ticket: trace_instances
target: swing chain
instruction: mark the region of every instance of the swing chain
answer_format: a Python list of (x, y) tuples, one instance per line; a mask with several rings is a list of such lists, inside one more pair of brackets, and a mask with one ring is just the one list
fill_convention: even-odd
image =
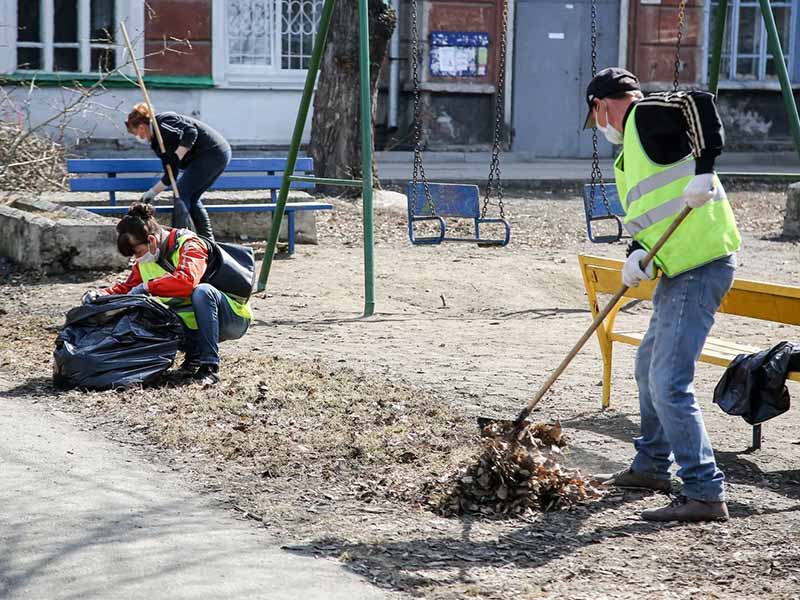
[(501, 219), (505, 219), (503, 192), (500, 169), (500, 159), (502, 135), (504, 127), (504, 122), (507, 43), (508, 13), (508, 0), (502, 0), (503, 4), (497, 84), (497, 90), (495, 96), (495, 120), (494, 125), (492, 155), (490, 163), (489, 174), (484, 196), (481, 218), (485, 218), (490, 201), (490, 197), (493, 189), (497, 189), (499, 214)]
[(418, 15), (417, 0), (411, 0), (411, 23), (412, 55), (413, 105), (414, 140), (414, 157), (412, 178), (413, 182), (412, 201), (414, 213), (418, 213), (418, 192), (417, 187), (418, 181), (421, 177), (428, 209), (432, 215), (436, 215), (435, 208), (425, 172), (422, 154), (422, 127), (420, 111), (420, 79), (419, 75), (420, 51), (418, 27)]
[[(590, 215), (594, 215), (594, 209), (597, 190), (597, 185), (599, 184), (601, 195), (601, 199), (608, 215), (612, 213), (607, 197), (600, 165), (598, 145), (597, 126), (592, 128), (592, 157), (591, 180), (589, 208)], [(597, 72), (597, 39), (598, 35), (597, 20), (597, 11), (596, 0), (591, 0), (591, 67), (592, 77), (596, 76)]]
[(681, 63), (680, 55), (684, 24), (686, 4), (688, 0), (681, 0), (679, 5), (678, 18), (678, 24), (676, 40), (676, 51), (674, 65), (673, 92), (677, 92), (679, 87), (679, 78)]

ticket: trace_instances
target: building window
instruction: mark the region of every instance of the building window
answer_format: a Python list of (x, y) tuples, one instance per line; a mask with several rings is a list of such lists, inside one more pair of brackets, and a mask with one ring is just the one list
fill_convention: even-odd
[[(723, 41), (720, 71), (720, 81), (761, 82), (776, 80), (777, 76), (774, 58), (768, 50), (766, 30), (757, 0), (729, 0)], [(797, 11), (797, 0), (773, 0), (771, 4), (787, 66), (790, 74), (793, 70)], [(711, 0), (711, 17), (709, 25), (709, 38), (711, 40), (716, 27), (715, 20), (718, 0)]]
[(78, 73), (95, 73), (111, 71), (117, 67), (116, 25), (118, 18), (115, 0), (16, 0), (17, 16), (16, 67), (18, 71), (32, 71)]
[(282, 3), (281, 39), (281, 52), (282, 68), (292, 70), (306, 70), (313, 50), (313, 45), (321, 14), (323, 0), (290, 0)]
[(275, 18), (273, 0), (229, 0), (227, 8), (227, 30), (228, 64), (232, 66), (247, 65), (266, 67), (273, 67)]
[(302, 73), (308, 66), (321, 13), (322, 0), (216, 0), (214, 7), (215, 78), (235, 83), (267, 83), (286, 80)]

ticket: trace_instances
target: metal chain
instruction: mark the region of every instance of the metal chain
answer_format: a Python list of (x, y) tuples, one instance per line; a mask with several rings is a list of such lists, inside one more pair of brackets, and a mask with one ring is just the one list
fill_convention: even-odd
[[(600, 167), (598, 145), (597, 126), (592, 128), (592, 157), (591, 180), (589, 207), (589, 214), (593, 215), (598, 183), (601, 191), (601, 199), (608, 215), (612, 215), (612, 211), (609, 204)], [(597, 23), (597, 11), (596, 0), (591, 0), (591, 67), (592, 79), (597, 73), (597, 37), (598, 32)]]
[(674, 66), (673, 89), (674, 93), (678, 91), (679, 83), (679, 78), (681, 62), (680, 55), (686, 7), (687, 0), (681, 0), (679, 5), (676, 50)]
[(502, 136), (504, 125), (504, 107), (506, 72), (508, 13), (508, 0), (502, 0), (503, 4), (497, 86), (495, 97), (495, 116), (492, 153), (488, 177), (481, 214), (481, 218), (485, 218), (490, 202), (490, 198), (493, 190), (497, 190), (499, 215), (501, 219), (505, 219), (503, 192), (500, 169), (500, 159)]
[(414, 159), (412, 179), (412, 203), (414, 214), (418, 213), (418, 192), (417, 187), (420, 177), (422, 181), (428, 209), (432, 215), (437, 216), (425, 172), (422, 154), (422, 127), (420, 111), (420, 83), (419, 70), (420, 56), (417, 0), (411, 0), (411, 21), (412, 55), (413, 105), (414, 145)]

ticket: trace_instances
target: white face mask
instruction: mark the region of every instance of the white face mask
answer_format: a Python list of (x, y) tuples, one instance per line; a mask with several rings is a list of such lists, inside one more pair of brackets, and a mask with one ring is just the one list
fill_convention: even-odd
[[(608, 142), (614, 145), (622, 145), (624, 140), (623, 134), (617, 130), (608, 121), (606, 126), (601, 126), (597, 120), (597, 112), (595, 115), (595, 123), (598, 130), (601, 131)], [(606, 103), (606, 117), (608, 120), (608, 107)]]
[(155, 253), (151, 253), (148, 249), (148, 252), (140, 257), (136, 259), (136, 262), (140, 264), (145, 263), (156, 262), (160, 255), (160, 249), (157, 249)]
[(601, 127), (598, 123), (597, 127), (604, 135), (608, 142), (614, 145), (623, 145), (624, 137), (622, 133), (615, 129), (612, 125), (609, 124), (605, 127)]
[(151, 143), (146, 138), (142, 137), (141, 137), (137, 135), (135, 138), (138, 143), (145, 145), (149, 145)]

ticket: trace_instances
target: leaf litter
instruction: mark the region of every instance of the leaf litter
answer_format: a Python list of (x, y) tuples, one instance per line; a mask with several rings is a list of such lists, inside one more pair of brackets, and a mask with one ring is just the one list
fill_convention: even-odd
[[(730, 484), (732, 521), (724, 525), (657, 526), (636, 520), (637, 511), (662, 505), (665, 497), (625, 491), (547, 512), (531, 509), (510, 518), (488, 518), (470, 511), (446, 519), (431, 505), (434, 480), (439, 500), (452, 490), (443, 484), (478, 463), (487, 442), (478, 438), (473, 420), (443, 404), (465, 402), (465, 392), (446, 380), (453, 392), (434, 396), (403, 380), (363, 374), (304, 359), (304, 351), (317, 355), (318, 331), (300, 326), (305, 342), (288, 341), (293, 358), (271, 359), (255, 356), (246, 344), (224, 344), (223, 383), (217, 390), (201, 391), (190, 386), (116, 394), (55, 394), (47, 383), (54, 328), (62, 319), (66, 304), (80, 296), (54, 277), (29, 287), (27, 277), (0, 288), (0, 377), (18, 384), (14, 396), (79, 412), (89, 425), (161, 460), (230, 506), (242, 518), (261, 522), (292, 551), (338, 560), (379, 587), (402, 592), (402, 597), (455, 598), (673, 598), (677, 596), (737, 598), (767, 597), (800, 599), (800, 549), (794, 542), (798, 525), (796, 447), (779, 440), (794, 440), (792, 415), (772, 426), (771, 446), (750, 456), (722, 454)], [(514, 213), (519, 248), (535, 247), (540, 255), (550, 246), (580, 248), (579, 225), (561, 203), (524, 200)], [(575, 409), (591, 410), (591, 425), (577, 426), (573, 417), (568, 426), (574, 450), (560, 448), (567, 466), (573, 453), (602, 452), (609, 461), (623, 463), (630, 458), (628, 415), (623, 412), (598, 413), (579, 399)], [(796, 280), (796, 246), (751, 238), (750, 270), (761, 264), (776, 269), (778, 278)], [(763, 214), (763, 194), (740, 194), (734, 202), (745, 231), (752, 214)], [(715, 433), (723, 449), (740, 448), (743, 432), (725, 422)], [(391, 240), (406, 245), (399, 220), (384, 219)], [(596, 448), (593, 443), (610, 435), (624, 441)], [(391, 373), (417, 380), (412, 371), (400, 364)], [(778, 220), (755, 227), (759, 232), (780, 230)], [(347, 364), (349, 356), (337, 349), (330, 362)], [(351, 234), (356, 240), (360, 224), (354, 208)], [(345, 404), (318, 410), (317, 403), (329, 404), (336, 397)], [(784, 195), (769, 192), (768, 199), (778, 206)], [(764, 485), (764, 472), (781, 487)], [(719, 416), (707, 411), (710, 423), (720, 423)], [(258, 339), (261, 346), (270, 346), (270, 335)], [(393, 349), (379, 346), (378, 357)], [(559, 227), (542, 218), (543, 210)], [(284, 335), (273, 342), (293, 340)]]
[(583, 501), (599, 499), (604, 495), (603, 490), (593, 486), (578, 471), (565, 467), (563, 450), (567, 445), (567, 438), (563, 433), (560, 422), (550, 423), (528, 423), (519, 434), (513, 435), (513, 422), (496, 421), (483, 426), (483, 450), (475, 461), (461, 468), (453, 475), (439, 482), (446, 492), (439, 497), (434, 490), (432, 503), (443, 515), (457, 515), (467, 513), (484, 516), (517, 515), (533, 510), (547, 511), (571, 506)]

